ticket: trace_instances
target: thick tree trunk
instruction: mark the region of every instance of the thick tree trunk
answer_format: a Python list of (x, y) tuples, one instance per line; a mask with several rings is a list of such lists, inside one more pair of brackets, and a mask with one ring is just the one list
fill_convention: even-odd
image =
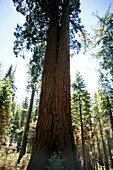
[(56, 111), (54, 128), (55, 136), (55, 142), (57, 146), (57, 150), (65, 159), (65, 165), (66, 169), (70, 170), (78, 169), (80, 168), (78, 164), (77, 165), (76, 155), (77, 153), (76, 148), (74, 142), (73, 132), (72, 128), (71, 115), (70, 95), (70, 60), (69, 41), (69, 2), (70, 1), (66, 0), (64, 6), (63, 12), (61, 25), (59, 38), (58, 49), (57, 61), (56, 68)]
[(32, 170), (37, 170), (35, 169), (42, 170), (43, 170), (47, 163), (49, 158), (54, 150), (54, 148), (53, 143), (56, 141), (53, 141), (53, 131), (54, 118), (56, 110), (55, 101), (55, 83), (56, 81), (55, 76), (57, 49), (57, 40), (58, 36), (57, 34), (58, 30), (57, 21), (57, 16), (55, 7), (54, 6), (54, 11), (55, 11), (51, 17), (49, 29), (48, 34), (48, 39), (47, 44), (45, 57), (45, 61), (42, 78), (42, 83), (40, 100), (39, 107), (39, 114), (36, 131), (36, 136), (35, 143), (33, 147), (31, 158), (27, 169)]
[(64, 0), (66, 1), (64, 5), (63, 10), (62, 20), (60, 28), (58, 28), (57, 15), (57, 7), (53, 5), (53, 14), (50, 21), (50, 26), (49, 30), (47, 46), (46, 50), (45, 61), (42, 80), (42, 85), (40, 101), (39, 108), (39, 114), (36, 132), (36, 140), (33, 149), (30, 161), (27, 169), (30, 170), (44, 170), (44, 169), (48, 162), (48, 159), (54, 151), (63, 158), (65, 159), (64, 164), (66, 169), (69, 170), (81, 169), (76, 157), (76, 149), (74, 141), (71, 118), (70, 95), (70, 69), (69, 46), (69, 0)]
[(20, 161), (25, 153), (27, 144), (27, 140), (29, 128), (29, 125), (31, 116), (33, 104), (35, 92), (35, 88), (37, 87), (33, 87), (31, 96), (29, 108), (28, 113), (26, 124), (24, 132), (23, 140), (22, 141), (22, 145), (19, 156), (18, 161), (19, 164), (20, 162)]

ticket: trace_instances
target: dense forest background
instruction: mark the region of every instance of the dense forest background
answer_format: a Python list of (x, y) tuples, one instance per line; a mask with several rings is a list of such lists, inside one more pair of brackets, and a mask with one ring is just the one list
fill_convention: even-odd
[[(98, 13), (94, 14), (98, 21), (98, 29), (94, 30), (94, 36), (92, 37), (88, 34), (84, 27), (80, 27), (83, 37), (81, 41), (82, 46), (78, 46), (90, 52), (92, 57), (97, 59), (99, 63), (99, 67), (95, 69), (97, 70), (99, 76), (98, 79), (97, 90), (94, 94), (92, 97), (89, 92), (84, 79), (80, 72), (78, 70), (75, 74), (75, 79), (72, 83), (71, 106), (71, 112), (73, 131), (74, 135), (74, 139), (77, 149), (77, 156), (83, 169), (85, 170), (96, 169), (94, 170), (103, 169), (107, 169), (105, 170), (113, 169), (113, 100), (113, 14), (110, 10), (110, 5), (104, 16), (100, 17)], [(44, 60), (45, 48), (46, 44), (43, 40), (39, 43), (38, 50), (34, 48), (35, 52), (30, 59), (28, 65), (28, 78), (26, 90), (30, 93), (29, 98), (25, 96), (25, 99), (19, 104), (17, 103), (16, 98), (16, 93), (17, 89), (15, 83), (15, 77), (16, 69), (11, 65), (8, 69), (4, 76), (0, 70), (0, 169), (23, 169), (27, 167), (30, 157), (32, 151), (32, 147), (35, 140), (36, 132), (36, 125), (39, 113), (39, 104), (41, 87), (42, 75)], [(59, 157), (56, 153), (54, 153), (49, 160), (49, 164), (45, 169), (60, 169), (64, 169), (63, 164), (64, 160)], [(14, 35), (20, 38), (18, 32), (21, 28), (18, 24)], [(15, 41), (14, 51), (16, 55), (16, 47), (18, 46), (17, 41)], [(2, 65), (1, 62), (0, 69), (1, 71)], [(25, 26), (27, 27), (27, 22)], [(74, 51), (74, 45), (73, 48)]]

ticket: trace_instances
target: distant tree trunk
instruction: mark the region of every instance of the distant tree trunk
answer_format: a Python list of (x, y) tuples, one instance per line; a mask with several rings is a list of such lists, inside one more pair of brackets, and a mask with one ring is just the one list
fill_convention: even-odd
[(96, 133), (97, 143), (98, 150), (99, 158), (99, 163), (102, 167), (102, 170), (104, 170), (104, 166), (101, 153), (100, 149), (99, 138), (98, 140), (98, 135)]
[(107, 105), (108, 111), (110, 118), (111, 125), (112, 133), (112, 139), (113, 137), (113, 119), (111, 107), (110, 101), (108, 95), (107, 97)]
[(79, 97), (79, 102), (80, 114), (81, 128), (81, 132), (82, 142), (82, 146), (83, 158), (84, 166), (84, 170), (86, 170), (86, 164), (85, 153), (85, 149), (84, 136), (83, 123), (82, 116), (82, 112), (81, 108), (82, 110), (80, 100), (80, 95)]
[(90, 145), (88, 145), (88, 147), (86, 151), (86, 157), (87, 161), (86, 162), (86, 166), (87, 170), (90, 170), (88, 169), (93, 170), (91, 163), (90, 154), (89, 156), (90, 149)]
[[(93, 170), (94, 170), (93, 167), (93, 156), (90, 156), (90, 152), (93, 152), (94, 142), (94, 135), (92, 125), (91, 115), (90, 117), (90, 134), (88, 148), (88, 152), (87, 150), (88, 154), (88, 167), (87, 165), (88, 168), (86, 169), (90, 170), (88, 169)], [(93, 155), (93, 154), (92, 153), (92, 155)]]
[(23, 140), (22, 141), (22, 145), (19, 156), (18, 161), (19, 164), (20, 162), (20, 161), (25, 153), (27, 144), (28, 133), (29, 129), (29, 125), (32, 111), (33, 104), (35, 92), (36, 86), (35, 84), (35, 87), (32, 88), (32, 92), (30, 102), (28, 113), (26, 124), (24, 132)]
[(17, 152), (20, 152), (21, 146), (22, 136), (22, 132), (20, 132), (19, 134), (18, 132), (17, 145)]
[(39, 108), (39, 114), (36, 131), (36, 138), (35, 143), (33, 147), (31, 158), (27, 169), (30, 170), (44, 170), (44, 169), (48, 162), (48, 159), (54, 151), (59, 155), (65, 159), (64, 164), (66, 169), (69, 170), (81, 169), (76, 157), (76, 148), (74, 142), (73, 132), (72, 128), (70, 102), (70, 69), (69, 46), (69, 0), (65, 0), (63, 11), (61, 27), (58, 28), (57, 10), (57, 6), (53, 5), (53, 14), (51, 17), (47, 43), (44, 68), (42, 79), (42, 85), (40, 101)]
[(111, 149), (109, 137), (107, 130), (106, 133), (107, 142), (109, 153), (111, 165), (111, 168), (113, 168), (113, 162)]
[(95, 143), (93, 146), (94, 149), (92, 150), (94, 150), (93, 155), (94, 166), (93, 169), (96, 170), (94, 169), (98, 170), (97, 161), (97, 155), (95, 149)]
[(99, 121), (100, 133), (102, 141), (103, 149), (104, 153), (105, 165), (106, 170), (109, 170), (109, 166), (107, 154), (106, 149), (105, 143), (103, 137), (102, 128), (100, 118)]

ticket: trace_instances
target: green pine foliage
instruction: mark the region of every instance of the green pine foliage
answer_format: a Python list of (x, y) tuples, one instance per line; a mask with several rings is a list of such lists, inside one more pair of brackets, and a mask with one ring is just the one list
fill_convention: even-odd
[[(15, 101), (14, 103), (13, 101), (12, 108), (13, 108), (12, 111), (12, 117), (10, 121), (10, 145), (15, 145), (18, 152), (20, 151), (23, 137), (24, 133), (24, 131), (26, 123), (28, 111), (28, 98), (26, 97), (24, 101), (23, 101), (21, 105), (16, 105)], [(37, 116), (37, 112), (38, 110), (33, 108), (32, 115), (30, 122), (30, 126), (29, 131), (27, 135), (28, 135), (28, 139), (27, 152), (31, 153), (33, 143), (34, 143), (35, 136), (35, 132)]]
[(100, 107), (99, 108), (101, 113), (102, 111), (102, 116), (104, 123), (105, 121), (107, 125), (109, 121), (109, 126), (110, 124), (109, 128), (111, 128), (112, 132), (113, 135), (113, 123), (112, 108), (113, 107), (112, 104), (113, 88), (112, 87), (109, 80), (108, 79), (107, 75), (104, 75), (101, 71), (100, 74), (98, 86), (98, 91), (99, 103)]
[(98, 19), (99, 28), (96, 30), (94, 30), (95, 34), (95, 35), (92, 39), (94, 49), (96, 46), (97, 52), (95, 55), (99, 60), (100, 58), (100, 65), (102, 69), (104, 69), (111, 74), (113, 80), (113, 56), (112, 58), (113, 50), (113, 13), (110, 13), (110, 6), (106, 13), (104, 17), (97, 16), (99, 15), (97, 14), (95, 15)]
[[(81, 75), (80, 76), (80, 72), (77, 72), (76, 74), (75, 81), (72, 86), (74, 90), (73, 92), (72, 99), (72, 114), (73, 126), (75, 126), (75, 128), (73, 129), (77, 130), (77, 124), (81, 125), (80, 124), (80, 103), (82, 108), (81, 111), (82, 109), (82, 115), (83, 121), (85, 125), (84, 130), (84, 134), (85, 132), (86, 131), (87, 133), (89, 128), (90, 130), (91, 118), (91, 100), (90, 95), (87, 90), (86, 87), (85, 83)], [(86, 130), (85, 129), (86, 127)]]
[(112, 137), (112, 123), (113, 119), (112, 114), (113, 108), (112, 110), (113, 105), (112, 100), (112, 92), (113, 90), (107, 75), (104, 75), (101, 71), (100, 74), (98, 84), (98, 91), (97, 95), (95, 92), (93, 101), (91, 100), (90, 95), (86, 89), (86, 85), (80, 73), (81, 72), (77, 72), (75, 77), (75, 81), (72, 86), (73, 88), (73, 92), (71, 101), (72, 119), (74, 132), (75, 140), (78, 152), (78, 157), (80, 158), (81, 164), (84, 168), (85, 169), (99, 168), (100, 167), (108, 169), (113, 166), (113, 161), (112, 154), (113, 156)]
[(95, 139), (95, 144), (97, 148), (96, 152), (97, 158), (101, 164), (101, 165), (106, 167), (107, 170), (108, 168), (109, 167), (113, 167), (112, 150), (113, 150), (112, 145), (112, 136), (113, 138), (112, 125), (113, 118), (112, 115), (112, 102), (111, 97), (110, 97), (112, 93), (111, 94), (112, 89), (109, 83), (109, 81), (105, 75), (101, 72), (100, 73), (100, 74), (98, 86), (98, 93), (94, 95), (93, 106), (92, 110), (93, 118), (94, 134), (96, 138)]
[(49, 159), (48, 162), (49, 160), (49, 165), (46, 166), (45, 169), (50, 170), (65, 170), (64, 166), (63, 165), (64, 159), (62, 159), (58, 156), (57, 155), (56, 153), (53, 153)]
[(72, 86), (74, 91), (73, 92), (72, 99), (72, 103), (71, 107), (72, 111), (72, 119), (74, 131), (76, 144), (78, 148), (78, 154), (81, 160), (82, 164), (84, 164), (84, 168), (90, 166), (89, 163), (89, 156), (90, 146), (89, 144), (91, 140), (90, 136), (91, 134), (92, 129), (91, 114), (91, 102), (90, 95), (86, 89), (86, 86), (84, 81), (80, 73), (81, 72), (77, 72), (75, 77), (75, 81)]
[[(17, 151), (19, 152), (21, 147), (24, 130), (24, 126), (25, 128), (26, 121), (28, 110), (28, 99), (26, 96), (25, 101), (22, 102), (22, 105), (20, 109), (19, 108), (19, 112), (18, 113), (18, 109), (15, 116), (20, 116), (19, 117), (18, 122), (19, 127), (16, 129), (15, 129), (17, 137), (16, 141), (17, 143)], [(16, 121), (16, 117), (15, 118)]]
[(8, 135), (9, 131), (9, 123), (11, 118), (12, 100), (12, 84), (11, 77), (9, 73), (9, 69), (5, 77), (3, 79), (1, 76), (0, 81), (0, 142), (1, 144), (2, 140), (5, 140), (5, 137)]
[[(98, 84), (98, 92), (94, 94), (93, 102), (91, 99), (82, 75), (78, 71), (76, 74), (75, 81), (72, 86), (73, 90), (71, 101), (72, 118), (73, 128), (78, 157), (80, 158), (81, 164), (84, 169), (109, 169), (113, 168), (113, 96), (113, 89), (112, 85), (113, 77), (113, 61), (112, 57), (113, 51), (113, 14), (110, 12), (110, 7), (103, 18), (96, 15), (99, 22), (99, 28), (95, 32), (93, 47), (97, 47), (97, 52), (95, 56), (100, 59), (100, 65), (101, 69)], [(12, 71), (12, 65), (9, 69), (3, 79), (0, 71), (0, 144), (0, 168), (23, 169), (27, 166), (30, 156), (32, 150), (32, 146), (35, 140), (36, 127), (36, 123), (38, 115), (38, 108), (33, 108), (31, 117), (29, 125), (30, 125), (28, 135), (27, 149), (25, 154), (20, 163), (16, 167), (16, 164), (21, 146), (25, 127), (28, 110), (28, 97), (19, 106), (15, 101), (15, 93), (16, 89), (14, 81), (14, 75), (15, 71)], [(21, 12), (26, 17), (26, 21), (22, 27), (18, 25), (14, 34), (16, 36), (16, 40), (14, 44), (14, 51), (16, 56), (20, 54), (24, 57), (26, 56), (22, 53), (22, 49), (26, 49), (31, 51), (33, 55), (29, 63), (29, 74), (28, 87), (33, 87), (36, 82), (40, 83), (42, 73), (43, 69), (45, 50), (47, 40), (48, 26), (50, 17), (48, 12), (51, 1), (46, 1), (48, 8), (44, 6), (40, 8), (39, 2), (32, 1), (27, 1), (12, 0), (17, 8), (17, 11)], [(81, 44), (74, 38), (74, 33), (84, 28), (80, 24), (80, 20), (78, 16), (79, 12), (79, 3), (78, 6), (78, 10), (75, 14), (74, 11), (73, 4), (76, 2), (71, 0), (72, 4), (70, 11), (70, 19), (71, 23), (70, 36), (70, 46), (78, 52), (81, 48)], [(48, 161), (48, 166), (47, 164), (46, 169), (51, 170), (63, 170), (65, 169), (63, 165), (64, 160), (59, 157), (56, 153), (53, 153)], [(62, 9), (62, 1), (58, 1), (60, 2), (59, 15), (59, 26), (60, 24), (60, 17)], [(7, 143), (8, 139), (10, 144), (10, 145), (5, 146), (2, 145)], [(78, 25), (74, 24), (75, 21), (77, 21)], [(38, 100), (37, 105), (40, 104)], [(111, 76), (109, 79), (109, 73)], [(24, 2), (26, 2), (26, 7)], [(31, 13), (28, 12), (31, 10)]]
[[(17, 11), (24, 15), (26, 20), (22, 27), (17, 24), (16, 30), (14, 34), (16, 38), (14, 45), (14, 52), (16, 56), (21, 55), (24, 59), (25, 57), (25, 52), (24, 54), (25, 49), (32, 52), (34, 54), (32, 55), (37, 55), (39, 50), (40, 48), (40, 50), (39, 54), (43, 53), (43, 49), (44, 51), (45, 49), (38, 47), (40, 46), (45, 47), (47, 43), (48, 32), (49, 26), (49, 22), (52, 16), (53, 12), (53, 5), (56, 5), (57, 9), (58, 17), (58, 26), (60, 29), (62, 14), (63, 6), (65, 2), (60, 0), (58, 1), (35, 1), (21, 0), (21, 2), (18, 0), (13, 0), (13, 2), (15, 6)], [(82, 45), (79, 40), (75, 38), (75, 34), (77, 33), (82, 36), (85, 37), (84, 25), (81, 25), (81, 20), (79, 16), (80, 10), (80, 2), (71, 0), (70, 3), (70, 25), (71, 23), (70, 30), (70, 47), (76, 51), (78, 54), (80, 50)]]

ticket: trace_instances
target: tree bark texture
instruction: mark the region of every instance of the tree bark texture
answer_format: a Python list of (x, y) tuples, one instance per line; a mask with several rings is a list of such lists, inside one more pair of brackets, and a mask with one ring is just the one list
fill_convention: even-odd
[(42, 86), (40, 99), (39, 110), (39, 114), (36, 131), (36, 138), (35, 143), (33, 147), (31, 158), (29, 164), (27, 168), (29, 170), (44, 170), (48, 162), (48, 159), (54, 151), (63, 158), (65, 159), (64, 164), (66, 169), (69, 170), (81, 169), (81, 168), (77, 160), (76, 153), (76, 146), (75, 148), (73, 133), (71, 119), (70, 94), (70, 66), (69, 43), (69, 0), (65, 0), (65, 4), (64, 4), (61, 24), (60, 28), (58, 25), (57, 7), (53, 5), (53, 14), (51, 17), (47, 44), (45, 57), (45, 61), (42, 79)]

